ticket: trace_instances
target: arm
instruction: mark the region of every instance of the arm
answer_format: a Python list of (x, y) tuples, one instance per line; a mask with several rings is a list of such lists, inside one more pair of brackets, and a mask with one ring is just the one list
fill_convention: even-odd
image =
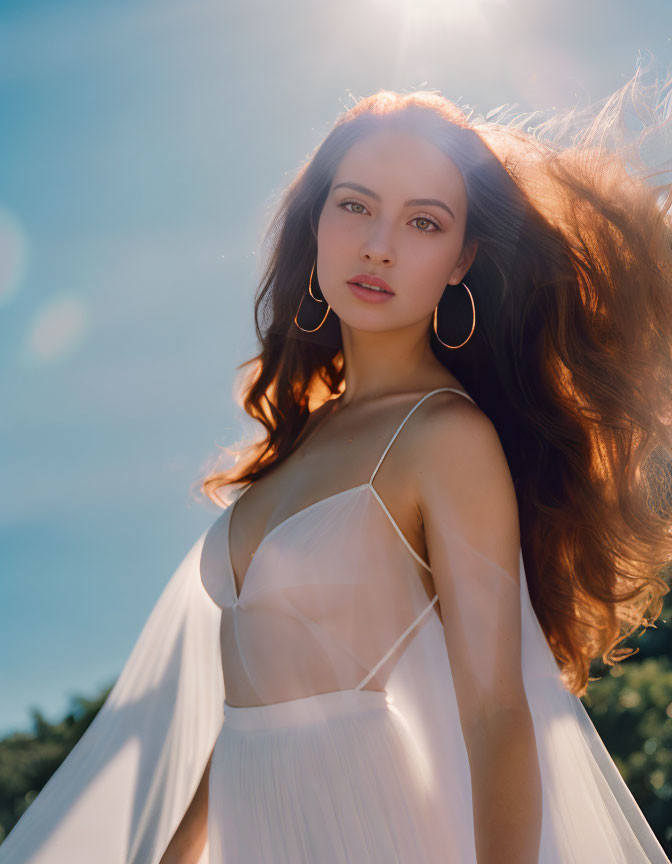
[(445, 636), (471, 774), (475, 839), (478, 864), (537, 864), (541, 831), (541, 781), (534, 730), (522, 680), (519, 555), (520, 549), (517, 501), (506, 459), (493, 424), (477, 407), (461, 399), (456, 403), (435, 402), (422, 429), (422, 447), (418, 447), (418, 497), (435, 586), (439, 599)]
[(467, 730), (466, 737), (471, 774), (477, 861), (495, 864), (538, 864), (541, 827), (541, 785), (534, 730), (529, 710), (522, 708), (493, 715), (491, 724), (477, 730)]
[(212, 758), (211, 754), (192, 801), (161, 859), (159, 864), (197, 864), (207, 841), (208, 791), (209, 775)]

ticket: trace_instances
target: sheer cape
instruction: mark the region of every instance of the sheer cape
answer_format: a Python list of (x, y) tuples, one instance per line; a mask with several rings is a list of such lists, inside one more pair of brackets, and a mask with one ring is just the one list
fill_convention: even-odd
[[(668, 860), (596, 732), (580, 700), (567, 691), (530, 602), (521, 552), (518, 573), (509, 573), (461, 535), (447, 514), (433, 545), (441, 562), (441, 598), (427, 591), (429, 566), (411, 549), (375, 489), (371, 481), (319, 501), (276, 526), (257, 549), (238, 598), (227, 544), (232, 505), (194, 543), (160, 595), (111, 693), (87, 731), (0, 847), (0, 864), (42, 864), (90, 862), (105, 864), (157, 864), (191, 801), (225, 718), (225, 680), (249, 696), (249, 704), (262, 704), (347, 688), (384, 689), (394, 710), (402, 717), (414, 745), (418, 767), (447, 837), (446, 861), (476, 864), (469, 764), (460, 718), (496, 693), (503, 677), (519, 674), (533, 721), (542, 782), (543, 812), (540, 863), (545, 864), (593, 864), (597, 861), (624, 864), (663, 864)], [(469, 699), (459, 704), (454, 683), (458, 675), (472, 683)], [(207, 844), (198, 864), (208, 863)]]

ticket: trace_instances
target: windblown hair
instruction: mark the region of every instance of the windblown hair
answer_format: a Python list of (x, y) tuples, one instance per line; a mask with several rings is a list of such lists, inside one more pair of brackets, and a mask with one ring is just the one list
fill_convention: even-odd
[[(447, 351), (428, 328), (434, 355), (458, 378), (495, 426), (505, 452), (517, 494), (523, 553), (531, 601), (570, 691), (584, 695), (593, 659), (612, 665), (633, 651), (618, 645), (641, 626), (649, 627), (662, 611), (662, 597), (669, 591), (664, 576), (672, 557), (672, 178), (646, 165), (645, 149), (661, 145), (669, 161), (672, 90), (670, 79), (647, 86), (640, 66), (632, 79), (612, 96), (587, 109), (555, 115), (532, 127), (533, 113), (506, 120), (508, 108), (482, 118), (433, 91), (377, 92), (347, 109), (287, 188), (268, 231), (270, 256), (255, 299), (255, 329), (262, 350), (242, 366), (253, 366), (242, 400), (245, 411), (264, 426), (265, 438), (245, 447), (243, 464), (210, 474), (202, 481), (202, 492), (219, 504), (221, 486), (254, 482), (288, 457), (313, 407), (343, 389), (344, 373), (340, 325), (334, 313), (315, 334), (302, 334), (293, 321), (317, 255), (317, 224), (337, 166), (351, 145), (377, 130), (404, 130), (429, 140), (452, 159), (465, 179), (468, 207), (464, 242), (478, 241), (477, 255), (465, 278), (477, 305), (477, 329), (461, 349)], [(643, 123), (643, 130), (628, 130), (628, 111)], [(448, 285), (438, 309), (453, 302)]]

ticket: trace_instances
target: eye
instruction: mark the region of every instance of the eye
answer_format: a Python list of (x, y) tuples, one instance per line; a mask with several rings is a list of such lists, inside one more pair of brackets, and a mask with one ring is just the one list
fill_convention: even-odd
[[(339, 204), (339, 207), (347, 209), (348, 205), (352, 205), (358, 207), (366, 208), (359, 202), (348, 200)], [(348, 210), (348, 212), (356, 213), (360, 213), (361, 211)]]
[[(434, 227), (431, 229), (416, 227), (416, 229), (421, 233), (434, 233), (441, 230), (439, 225), (433, 220), (428, 217), (422, 216), (413, 218), (412, 222), (421, 222), (428, 223)], [(338, 206), (356, 215), (361, 215), (363, 211), (350, 209), (348, 207), (359, 207), (366, 211), (366, 207), (359, 202), (352, 200), (347, 200), (340, 203)]]
[(428, 217), (421, 216), (419, 217), (415, 217), (412, 221), (416, 222), (420, 221), (428, 223), (434, 226), (432, 230), (422, 229), (417, 229), (422, 233), (435, 233), (435, 231), (441, 230), (437, 223), (433, 220)]

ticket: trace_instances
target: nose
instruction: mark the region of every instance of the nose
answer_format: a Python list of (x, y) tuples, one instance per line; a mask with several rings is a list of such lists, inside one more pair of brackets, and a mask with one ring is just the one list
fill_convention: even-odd
[(371, 229), (362, 245), (361, 252), (363, 260), (378, 264), (390, 264), (394, 262), (395, 256), (391, 227), (380, 220)]

